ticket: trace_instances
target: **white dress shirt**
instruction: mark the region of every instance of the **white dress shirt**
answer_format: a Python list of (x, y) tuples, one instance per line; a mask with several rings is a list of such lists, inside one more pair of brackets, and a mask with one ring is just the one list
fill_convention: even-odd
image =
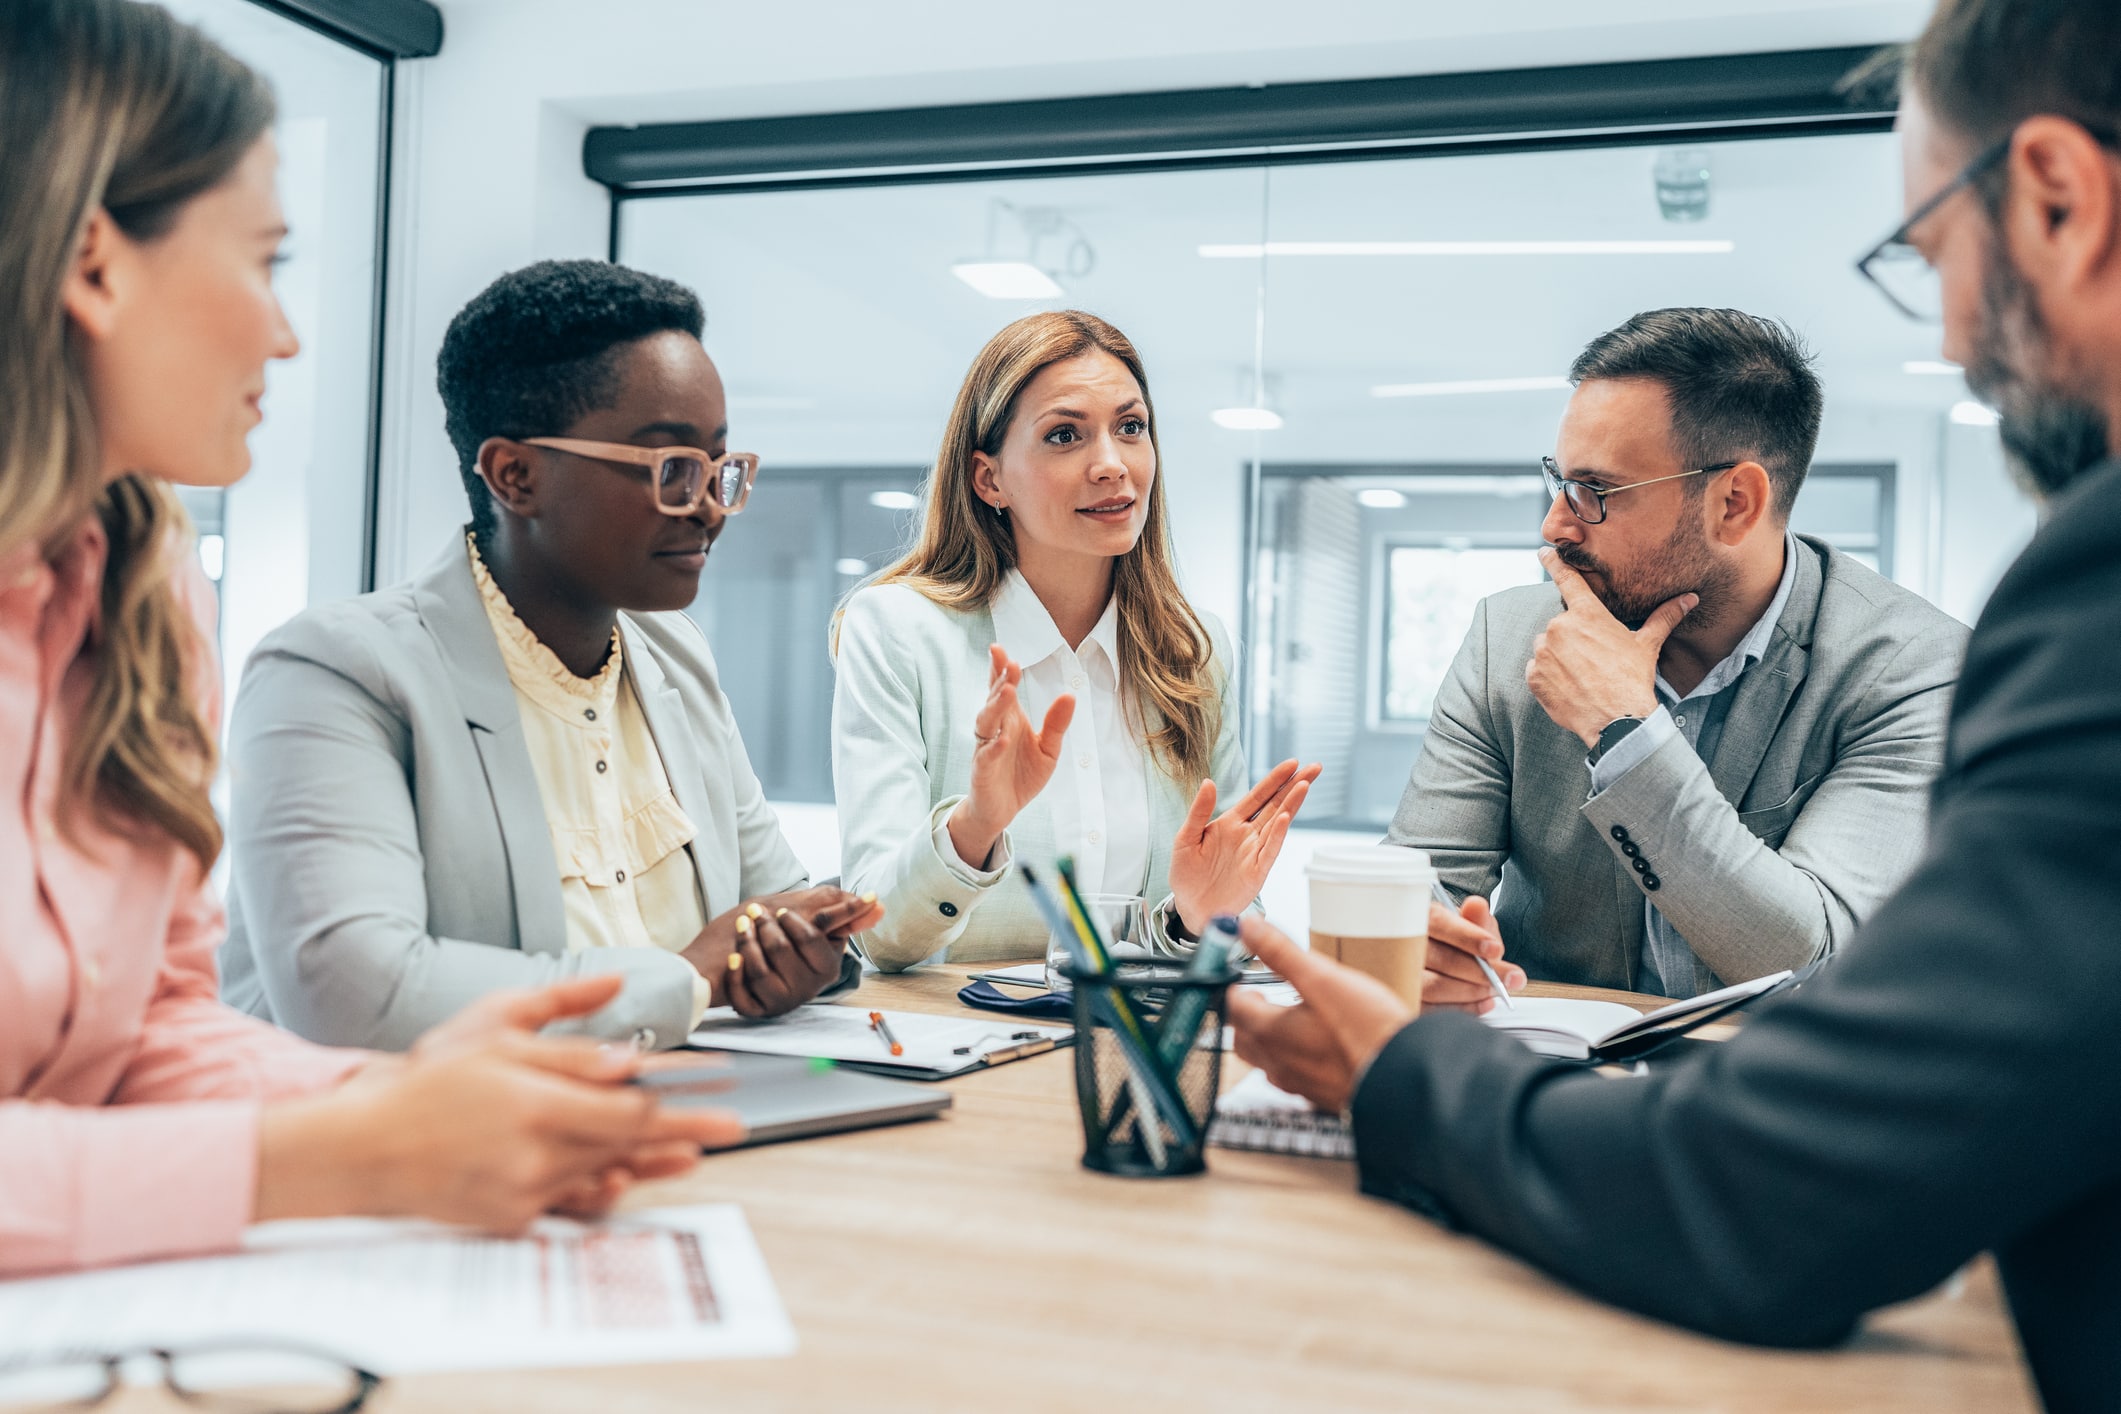
[[(1038, 797), (1050, 816), (1056, 847), (1075, 857), (1078, 881), (1087, 893), (1142, 895), (1150, 862), (1148, 769), (1141, 725), (1119, 687), (1116, 595), (1080, 646), (1071, 650), (1047, 610), (1019, 571), (1012, 570), (997, 590), (990, 606), (997, 642), (1022, 669), (1018, 702), (1035, 731), (1056, 698), (1072, 692), (1077, 704), (1055, 773)], [(946, 864), (968, 883), (987, 884), (998, 879), (1011, 862), (1006, 834), (982, 869), (962, 861), (949, 837), (946, 817), (935, 826), (936, 845)]]

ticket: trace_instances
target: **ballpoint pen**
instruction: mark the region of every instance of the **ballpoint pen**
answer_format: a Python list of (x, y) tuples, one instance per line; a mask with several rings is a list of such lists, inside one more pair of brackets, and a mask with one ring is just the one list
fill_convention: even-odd
[(894, 1036), (883, 1014), (879, 1011), (871, 1011), (869, 1015), (871, 1026), (888, 1049), (890, 1055), (897, 1057), (904, 1055), (904, 1049)]
[(1514, 1010), (1514, 1003), (1498, 975), (1488, 962), (1476, 953), (1474, 957), (1490, 986), (1495, 998), (1503, 1008)]
[[(1152, 1045), (1123, 993), (1114, 988), (1093, 988), (1092, 1005), (1107, 1017), (1121, 1038), (1121, 1053), (1128, 1071), (1128, 1088), (1138, 1112), (1145, 1117), (1164, 1114), (1183, 1145), (1191, 1146), (1197, 1136), (1172, 1080), (1158, 1068)], [(1060, 871), (1064, 889), (1050, 891), (1031, 866), (1020, 861), (1018, 867), (1036, 906), (1055, 934), (1063, 939), (1077, 967), (1086, 977), (1107, 972), (1109, 966), (1095, 930), (1066, 879), (1073, 866)], [(1147, 1131), (1155, 1121), (1143, 1125), (1143, 1139), (1153, 1150), (1161, 1145), (1161, 1133), (1152, 1138)], [(1086, 1130), (1096, 1127), (1097, 1120), (1086, 1104), (1084, 1111)]]

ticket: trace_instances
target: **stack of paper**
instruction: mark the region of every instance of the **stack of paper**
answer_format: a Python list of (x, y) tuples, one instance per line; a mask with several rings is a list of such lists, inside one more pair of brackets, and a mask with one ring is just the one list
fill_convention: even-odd
[[(380, 1374), (666, 1362), (792, 1354), (796, 1338), (741, 1209), (731, 1204), (641, 1211), (592, 1225), (548, 1219), (520, 1240), (495, 1238), (433, 1224), (352, 1219), (276, 1223), (254, 1227), (241, 1253), (0, 1282), (0, 1369), (22, 1368), (25, 1374), (0, 1376), (0, 1401), (63, 1396), (67, 1391), (41, 1388), (32, 1365), (56, 1352), (109, 1352), (255, 1341), (312, 1348)], [(216, 1362), (233, 1386), (270, 1382), (280, 1374), (268, 1355), (247, 1368), (241, 1360)]]

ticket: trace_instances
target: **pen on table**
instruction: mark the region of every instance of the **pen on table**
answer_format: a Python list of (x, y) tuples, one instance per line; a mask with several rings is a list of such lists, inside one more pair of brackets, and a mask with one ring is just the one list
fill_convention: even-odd
[[(1491, 965), (1476, 952), (1473, 957), (1490, 986), (1495, 999), (1503, 1008), (1514, 1010), (1514, 1004), (1508, 991)], [(1439, 881), (1432, 881), (1432, 897), (1448, 911), (1457, 912), (1459, 905)]]
[(904, 1049), (892, 1032), (883, 1014), (878, 1011), (871, 1011), (869, 1015), (871, 1026), (885, 1045), (892, 1056), (896, 1057), (904, 1055)]

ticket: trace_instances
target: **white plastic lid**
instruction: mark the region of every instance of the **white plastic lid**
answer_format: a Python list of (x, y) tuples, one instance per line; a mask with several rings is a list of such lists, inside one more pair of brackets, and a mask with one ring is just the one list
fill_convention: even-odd
[(1410, 884), (1426, 889), (1433, 874), (1430, 857), (1424, 850), (1394, 845), (1328, 845), (1315, 848), (1306, 866), (1306, 878), (1315, 881), (1368, 884)]

